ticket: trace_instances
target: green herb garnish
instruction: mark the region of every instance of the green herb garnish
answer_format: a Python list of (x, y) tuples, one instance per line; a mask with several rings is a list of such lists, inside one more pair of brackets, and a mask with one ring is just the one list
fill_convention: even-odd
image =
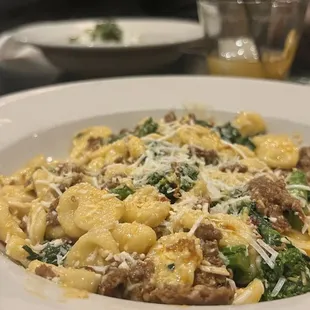
[(238, 144), (243, 145), (247, 147), (252, 150), (254, 150), (255, 146), (249, 137), (243, 137), (237, 128), (233, 127), (229, 121), (228, 123), (224, 124), (226, 125), (216, 127), (216, 129), (219, 133), (222, 139), (234, 144)]
[(99, 39), (102, 41), (113, 41), (117, 42), (121, 41), (122, 37), (122, 31), (117, 24), (112, 21), (106, 21), (108, 22), (103, 22), (96, 25), (94, 29), (95, 30), (92, 30), (90, 34), (93, 41)]
[(40, 252), (36, 252), (31, 249), (32, 248), (24, 244), (23, 249), (30, 255), (26, 258), (31, 261), (36, 260), (47, 263), (52, 264), (57, 266), (62, 264), (65, 256), (71, 247), (72, 246), (67, 243), (62, 243), (61, 245), (55, 246), (52, 242), (48, 242), (44, 248)]
[(126, 199), (128, 196), (134, 193), (134, 191), (126, 185), (120, 185), (115, 188), (110, 190), (110, 192), (116, 194), (118, 199), (122, 200)]
[(175, 264), (173, 263), (169, 264), (168, 263), (167, 268), (172, 271), (175, 269)]
[(135, 134), (136, 135), (139, 137), (143, 137), (152, 133), (154, 133), (156, 132), (158, 128), (158, 124), (152, 119), (154, 118), (148, 118), (145, 122), (136, 129)]

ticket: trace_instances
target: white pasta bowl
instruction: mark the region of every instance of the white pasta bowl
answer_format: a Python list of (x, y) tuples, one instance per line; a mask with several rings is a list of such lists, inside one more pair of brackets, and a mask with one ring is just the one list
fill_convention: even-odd
[[(32, 45), (41, 50), (47, 60), (61, 71), (88, 78), (137, 74), (158, 70), (176, 61), (181, 57), (183, 49), (190, 47), (203, 39), (203, 31), (198, 23), (184, 20), (141, 18), (118, 18), (114, 21), (120, 28), (123, 34), (123, 39), (119, 42), (96, 41), (92, 42), (89, 35), (85, 34), (86, 30), (93, 29), (96, 24), (103, 21), (94, 19), (86, 20), (76, 20), (56, 22), (47, 22), (34, 24), (21, 27), (13, 34), (13, 39), (18, 42)], [(75, 43), (70, 42), (71, 37), (82, 37)]]
[[(0, 173), (7, 174), (11, 173), (32, 157), (38, 154), (54, 157), (63, 157), (67, 155), (71, 139), (79, 129), (92, 125), (104, 124), (116, 130), (132, 126), (145, 116), (161, 117), (169, 110), (180, 110), (187, 106), (197, 104), (205, 106), (207, 113), (211, 113), (221, 120), (231, 119), (236, 112), (244, 110), (260, 112), (267, 120), (268, 129), (272, 132), (283, 133), (298, 133), (303, 136), (305, 144), (310, 144), (310, 122), (309, 103), (310, 88), (291, 84), (253, 80), (199, 77), (151, 77), (147, 78), (121, 79), (71, 84), (35, 90), (1, 98), (0, 103)], [(0, 309), (48, 310), (57, 309), (63, 310), (102, 309), (114, 310), (119, 309), (137, 310), (141, 309), (184, 309), (184, 306), (171, 306), (155, 304), (147, 304), (90, 294), (86, 299), (78, 299), (70, 290), (59, 287), (51, 282), (29, 273), (0, 254)], [(310, 295), (306, 294), (299, 297), (245, 306), (250, 310), (270, 310), (276, 307), (283, 309), (304, 309), (310, 301)], [(215, 308), (221, 310), (236, 306), (219, 306)]]

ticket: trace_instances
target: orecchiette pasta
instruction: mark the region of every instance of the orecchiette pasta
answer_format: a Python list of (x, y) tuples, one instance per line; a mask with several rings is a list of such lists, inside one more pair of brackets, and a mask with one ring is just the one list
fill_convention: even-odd
[(26, 238), (26, 234), (23, 231), (19, 226), (18, 223), (9, 210), (9, 206), (7, 202), (2, 198), (0, 196), (0, 240), (4, 242), (6, 242), (7, 238), (13, 236), (17, 236), (22, 238)]
[(98, 226), (107, 225), (119, 220), (122, 216), (124, 212), (124, 203), (112, 195), (112, 197), (106, 191), (93, 188), (93, 189), (82, 196), (78, 200), (78, 207), (74, 213), (74, 221), (77, 226), (83, 230), (87, 231), (94, 227)]
[(255, 153), (253, 151), (246, 147), (242, 145), (238, 144), (233, 144), (233, 148), (230, 144), (223, 144), (219, 149), (218, 151), (221, 158), (222, 158), (225, 160), (232, 158), (240, 157), (243, 158), (253, 158), (255, 157)]
[(94, 266), (102, 266), (106, 264), (105, 258), (111, 253), (115, 254), (119, 252), (118, 246), (116, 242), (113, 238), (110, 232), (105, 228), (95, 227), (80, 238), (74, 245), (69, 252), (65, 260), (65, 266), (75, 267)]
[(87, 183), (81, 183), (69, 188), (61, 197), (57, 208), (59, 221), (66, 234), (72, 237), (80, 237), (84, 232), (89, 230), (93, 227), (100, 225), (109, 224), (120, 219), (124, 211), (124, 204), (112, 195), (112, 196), (103, 190), (99, 190)]
[(286, 234), (288, 238), (292, 243), (294, 246), (300, 249), (310, 256), (310, 238), (309, 234), (302, 234), (301, 232), (294, 230), (292, 230)]
[(198, 197), (204, 197), (208, 198), (209, 196), (208, 188), (207, 187), (206, 183), (202, 180), (197, 180), (196, 184), (194, 186), (189, 192), (189, 194)]
[(150, 248), (155, 244), (156, 240), (156, 235), (153, 229), (146, 225), (134, 222), (135, 223), (126, 223), (118, 224), (112, 231), (112, 235), (116, 241), (119, 245), (120, 251), (125, 251), (129, 253), (135, 253), (133, 252), (142, 253), (147, 253)]
[(128, 156), (128, 147), (124, 139), (115, 142), (111, 144), (103, 146), (89, 155), (91, 160), (100, 157), (104, 159), (104, 165), (107, 165), (112, 164), (121, 159), (129, 157)]
[(0, 246), (10, 258), (37, 275), (69, 288), (82, 291), (81, 296), (85, 297), (88, 292), (130, 300), (159, 303), (190, 305), (247, 304), (284, 298), (310, 292), (310, 227), (310, 188), (309, 184), (310, 162), (309, 146), (299, 149), (287, 135), (266, 134), (266, 125), (262, 117), (254, 113), (239, 113), (233, 122), (215, 124), (215, 119), (201, 119), (203, 113), (178, 117), (171, 111), (162, 119), (157, 121), (150, 117), (144, 119), (133, 128), (115, 133), (105, 126), (91, 127), (75, 135), (69, 161), (46, 160), (43, 156), (36, 157), (24, 168), (11, 176), (0, 176)]
[(93, 272), (83, 269), (79, 269), (59, 267), (52, 265), (40, 262), (35, 260), (30, 263), (28, 267), (28, 270), (34, 273), (40, 273), (40, 267), (45, 269), (49, 268), (49, 275), (54, 275), (53, 279), (63, 286), (87, 291), (92, 293), (96, 292), (100, 283), (101, 276)]
[(260, 115), (256, 113), (242, 112), (237, 115), (238, 116), (234, 119), (233, 124), (240, 132), (243, 136), (253, 136), (266, 131), (266, 126), (265, 122), (261, 116), (262, 115)]
[[(87, 160), (87, 155), (88, 151), (91, 151), (88, 149), (89, 143), (89, 139), (106, 139), (112, 134), (111, 130), (107, 127), (101, 126), (96, 126), (98, 127), (94, 127), (88, 128), (81, 132), (77, 134), (73, 141), (73, 147), (70, 155), (73, 160), (80, 162)], [(99, 142), (100, 146), (101, 142)]]
[(151, 227), (155, 227), (159, 225), (169, 214), (170, 207), (170, 203), (163, 198), (154, 187), (150, 186), (146, 186), (136, 191), (133, 195), (132, 195), (127, 198), (125, 202), (126, 206), (125, 212), (123, 216), (123, 220), (127, 222), (133, 222), (135, 221), (147, 225)]
[(32, 244), (33, 245), (40, 244), (44, 239), (47, 223), (46, 224), (47, 216), (46, 212), (42, 206), (38, 201), (34, 201), (32, 204), (31, 209), (29, 213), (27, 225), (27, 230), (29, 238)]
[(296, 167), (299, 157), (299, 152), (297, 147), (289, 137), (284, 135), (278, 135), (268, 134), (268, 135), (253, 137), (253, 141), (257, 147), (255, 152), (258, 158), (266, 163), (270, 168), (274, 168), (289, 169)]
[(220, 246), (226, 246), (245, 245), (243, 244), (250, 245), (250, 240), (254, 240), (255, 237), (253, 231), (249, 225), (240, 218), (233, 215), (225, 214), (213, 214), (208, 216), (208, 219), (214, 223), (218, 229), (222, 232), (223, 236), (220, 242)]
[[(201, 249), (199, 245), (200, 241), (198, 238), (189, 235), (185, 233), (178, 233), (167, 236), (165, 236), (158, 240), (157, 244), (152, 248), (148, 255), (148, 256), (154, 260), (155, 272), (152, 280), (156, 283), (163, 285), (175, 285), (179, 284), (192, 285), (194, 281), (194, 272), (200, 264), (203, 258)], [(172, 263), (174, 264), (174, 272), (171, 271), (167, 266)]]
[(29, 240), (26, 240), (16, 235), (11, 235), (13, 236), (9, 237), (7, 242), (6, 249), (6, 254), (8, 255), (16, 261), (20, 263), (24, 266), (27, 267), (29, 264), (29, 260), (26, 258), (30, 255), (23, 249), (23, 246), (27, 245), (31, 245), (30, 244)]
[(59, 203), (57, 208), (58, 216), (58, 220), (65, 233), (69, 236), (73, 238), (78, 238), (83, 235), (85, 231), (78, 227), (75, 223), (74, 218), (74, 214), (78, 206), (78, 199), (82, 196), (87, 192), (88, 185), (84, 184), (77, 185), (68, 189), (60, 198)]
[(189, 145), (193, 145), (207, 149), (213, 149), (218, 150), (222, 144), (219, 136), (208, 128), (196, 125), (189, 126), (185, 125), (178, 130), (175, 135), (171, 140), (174, 144), (175, 143), (183, 145), (185, 144)]
[(132, 170), (128, 165), (122, 164), (113, 164), (106, 167), (105, 173), (103, 177), (105, 182), (113, 182), (113, 178), (122, 177), (128, 177)]
[(133, 136), (129, 136), (127, 141), (127, 145), (129, 153), (129, 156), (134, 159), (136, 159), (140, 157), (144, 152), (145, 150), (145, 146), (141, 139), (140, 139), (137, 137)]
[(199, 218), (204, 216), (203, 212), (200, 210), (188, 210), (179, 212), (181, 213), (179, 214), (178, 214), (172, 223), (175, 231), (179, 231), (181, 229), (191, 229), (195, 223)]
[(31, 193), (26, 191), (23, 185), (4, 185), (0, 190), (0, 194), (7, 203), (12, 214), (17, 216), (20, 219), (24, 216), (28, 214), (30, 209), (30, 202), (35, 198)]
[(242, 305), (247, 304), (258, 303), (264, 293), (264, 286), (261, 280), (257, 279), (255, 279), (245, 288), (238, 289), (233, 302), (234, 305)]

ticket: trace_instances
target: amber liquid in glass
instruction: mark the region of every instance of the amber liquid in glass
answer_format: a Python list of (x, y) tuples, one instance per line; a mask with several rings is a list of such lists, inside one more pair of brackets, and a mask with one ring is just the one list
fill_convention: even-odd
[[(263, 78), (283, 80), (287, 77), (295, 55), (298, 43), (296, 34), (293, 30), (287, 37), (283, 51), (263, 51), (260, 60), (253, 45), (247, 46), (244, 44), (239, 44), (237, 40), (235, 45), (240, 45), (240, 48), (232, 47), (233, 52), (224, 52), (229, 50), (230, 45), (232, 41), (228, 42), (223, 42), (225, 49), (222, 48), (222, 54), (217, 51), (209, 54), (206, 60), (209, 73), (214, 75), (237, 76), (259, 78)], [(242, 41), (246, 42), (248, 41), (244, 40)]]

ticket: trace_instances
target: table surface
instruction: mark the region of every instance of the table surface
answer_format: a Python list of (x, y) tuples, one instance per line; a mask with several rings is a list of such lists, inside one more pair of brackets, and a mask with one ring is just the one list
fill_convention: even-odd
[[(82, 80), (74, 76), (68, 74), (64, 74), (60, 76), (56, 81), (51, 82), (45, 82), (38, 78), (37, 79), (24, 76), (18, 76), (15, 74), (10, 74), (6, 72), (5, 74), (1, 74), (0, 79), (0, 96), (3, 95), (9, 94), (14, 92), (53, 84), (53, 85), (68, 82), (78, 81)], [(180, 59), (176, 62), (167, 67), (158, 70), (154, 72), (149, 72), (144, 75), (180, 75), (184, 74), (199, 75), (206, 75), (207, 73), (205, 62), (205, 58), (200, 55), (192, 53), (184, 53)], [(302, 84), (310, 84), (310, 72), (295, 72), (288, 78), (288, 81), (294, 82)]]

